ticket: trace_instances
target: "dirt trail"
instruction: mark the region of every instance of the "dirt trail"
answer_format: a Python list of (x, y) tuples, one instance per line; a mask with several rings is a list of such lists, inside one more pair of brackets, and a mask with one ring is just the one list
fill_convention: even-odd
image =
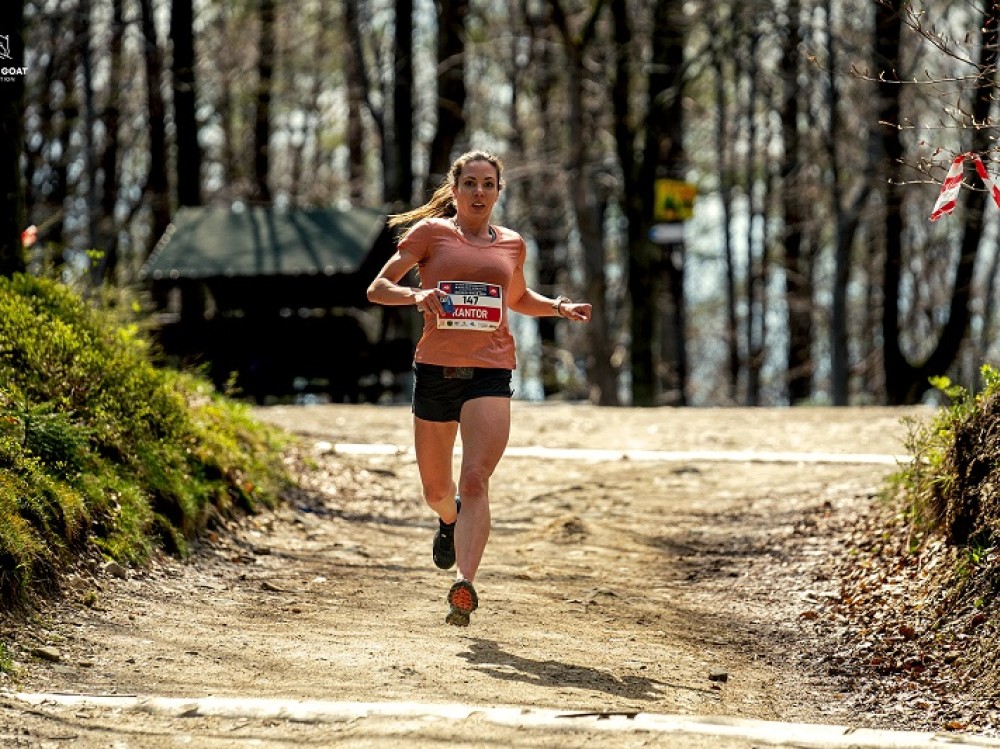
[[(477, 585), (481, 607), (467, 631), (443, 625), (449, 576), (429, 562), (433, 521), (420, 502), (416, 468), (411, 455), (345, 456), (329, 452), (329, 443), (412, 443), (406, 407), (325, 406), (261, 408), (259, 417), (305, 436), (304, 492), (279, 511), (241, 521), (207, 542), (187, 564), (166, 558), (125, 578), (79, 576), (68, 601), (45, 612), (19, 639), (20, 678), (5, 688), (25, 692), (247, 697), (533, 706), (577, 711), (675, 713), (870, 725), (866, 715), (854, 715), (822, 668), (823, 647), (800, 615), (837, 586), (823, 571), (824, 559), (844, 553), (835, 531), (863, 509), (892, 468), (882, 465), (550, 461), (507, 457), (498, 470), (492, 490), (494, 529)], [(930, 417), (927, 409), (607, 410), (580, 405), (515, 403), (512, 446), (673, 450), (699, 449), (901, 454), (908, 420)], [(0, 743), (4, 746), (94, 746), (166, 746), (165, 737), (200, 736), (197, 746), (240, 746), (251, 737), (272, 746), (363, 744), (353, 722), (334, 727), (247, 720), (172, 719), (50, 706), (27, 712), (15, 700), (0, 700)], [(29, 656), (40, 645), (58, 649), (57, 663)], [(519, 747), (549, 745), (522, 735)]]

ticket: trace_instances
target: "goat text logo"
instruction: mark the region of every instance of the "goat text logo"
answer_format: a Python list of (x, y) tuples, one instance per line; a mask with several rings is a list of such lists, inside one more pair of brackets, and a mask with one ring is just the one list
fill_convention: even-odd
[(0, 83), (14, 83), (17, 79), (26, 75), (27, 71), (27, 66), (20, 65), (3, 65), (2, 62), (8, 60), (13, 61), (10, 39), (9, 35), (0, 35)]

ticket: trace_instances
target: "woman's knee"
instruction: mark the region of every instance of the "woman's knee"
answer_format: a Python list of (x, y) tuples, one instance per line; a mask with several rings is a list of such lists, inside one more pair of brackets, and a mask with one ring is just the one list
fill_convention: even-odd
[(470, 467), (464, 467), (459, 482), (459, 491), (462, 496), (485, 496), (488, 492), (489, 485), (492, 475), (492, 471), (482, 467), (472, 466)]
[(447, 481), (439, 481), (423, 482), (422, 487), (423, 495), (427, 504), (434, 506), (447, 499), (454, 497), (455, 491), (455, 486), (453, 482), (449, 480)]

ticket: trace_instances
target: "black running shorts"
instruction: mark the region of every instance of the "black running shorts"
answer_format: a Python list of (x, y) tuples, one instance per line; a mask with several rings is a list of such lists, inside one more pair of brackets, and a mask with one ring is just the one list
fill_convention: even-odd
[(465, 402), (480, 397), (501, 397), (510, 398), (514, 395), (511, 387), (512, 371), (507, 369), (468, 367), (446, 367), (415, 362), (412, 407), (413, 415), (425, 420), (439, 422), (460, 421), (461, 409)]

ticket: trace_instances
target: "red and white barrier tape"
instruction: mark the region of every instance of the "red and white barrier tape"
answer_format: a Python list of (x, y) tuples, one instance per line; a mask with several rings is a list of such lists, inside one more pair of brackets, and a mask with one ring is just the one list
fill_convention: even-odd
[(942, 217), (951, 213), (956, 206), (958, 194), (963, 182), (964, 167), (966, 160), (973, 160), (976, 170), (984, 185), (990, 192), (996, 205), (1000, 208), (1000, 189), (988, 173), (979, 155), (973, 152), (965, 152), (954, 159), (942, 186), (937, 200), (930, 216), (930, 221), (936, 221)]

